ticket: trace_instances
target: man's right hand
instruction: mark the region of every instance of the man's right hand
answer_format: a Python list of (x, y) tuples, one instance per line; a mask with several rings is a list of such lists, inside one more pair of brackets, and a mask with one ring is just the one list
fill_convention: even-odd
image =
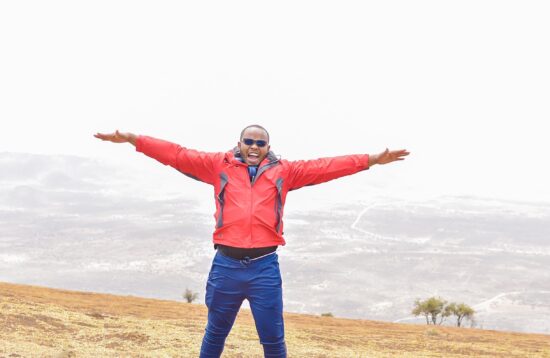
[(135, 134), (127, 132), (120, 132), (117, 130), (113, 133), (106, 134), (98, 133), (94, 134), (94, 138), (95, 137), (104, 141), (109, 141), (115, 143), (124, 143), (128, 142), (134, 145), (135, 146), (136, 141), (137, 137)]

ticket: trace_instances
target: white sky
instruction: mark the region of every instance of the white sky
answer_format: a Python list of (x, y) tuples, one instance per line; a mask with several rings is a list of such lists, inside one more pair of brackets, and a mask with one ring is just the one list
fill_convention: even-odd
[(546, 150), (548, 142), (544, 124), (550, 117), (550, 3), (546, 1), (286, 1), (269, 2), (257, 1), (92, 1), (0, 1), (0, 151), (84, 155), (132, 162), (131, 150), (93, 139), (92, 133), (117, 129), (165, 138), (193, 148), (212, 151), (227, 150), (236, 143), (241, 128), (255, 122), (270, 129), (273, 150), (287, 159), (303, 159), (350, 153), (377, 152), (386, 148), (407, 148), (413, 154), (404, 162), (377, 168), (359, 179), (346, 182), (350, 193), (362, 180), (396, 193), (464, 194), (523, 200), (550, 201), (550, 172)]

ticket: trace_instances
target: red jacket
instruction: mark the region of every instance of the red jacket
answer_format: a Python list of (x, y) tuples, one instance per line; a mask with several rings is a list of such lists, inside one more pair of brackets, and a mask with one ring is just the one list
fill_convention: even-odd
[(283, 236), (283, 208), (288, 192), (305, 186), (317, 184), (368, 169), (369, 165), (369, 158), (367, 154), (341, 156), (302, 161), (290, 161), (278, 159), (271, 150), (260, 165), (253, 181), (249, 179), (247, 165), (239, 160), (240, 154), (237, 148), (225, 153), (207, 153), (185, 148), (176, 144), (146, 136), (139, 136), (136, 142), (136, 150), (166, 165), (170, 165), (184, 174), (200, 181), (213, 185), (216, 199), (216, 226), (213, 235), (213, 243), (244, 248), (253, 248), (280, 245), (286, 245)]

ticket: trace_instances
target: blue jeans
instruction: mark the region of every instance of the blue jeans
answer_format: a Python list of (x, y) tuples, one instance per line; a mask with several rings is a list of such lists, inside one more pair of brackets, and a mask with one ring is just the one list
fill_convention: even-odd
[(264, 357), (286, 357), (286, 345), (284, 339), (283, 304), (282, 299), (282, 283), (277, 254), (275, 253), (253, 260), (248, 259), (240, 260), (227, 257), (217, 252), (214, 258), (207, 282), (206, 293), (206, 304), (208, 308), (208, 321), (201, 347), (200, 358), (220, 357), (224, 347), (225, 340), (232, 327), (238, 312), (244, 299), (248, 299), (254, 319), (257, 331), (264, 350)]

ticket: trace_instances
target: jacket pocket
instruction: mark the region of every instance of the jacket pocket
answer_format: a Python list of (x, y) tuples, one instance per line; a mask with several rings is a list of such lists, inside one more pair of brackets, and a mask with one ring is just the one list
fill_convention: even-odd
[(224, 173), (220, 173), (220, 190), (216, 198), (218, 200), (219, 206), (219, 210), (217, 219), (216, 228), (221, 228), (223, 225), (223, 213), (225, 201), (224, 200), (225, 188), (228, 182), (228, 179), (226, 174)]
[(282, 189), (284, 180), (282, 178), (278, 178), (276, 182), (277, 191), (277, 195), (275, 203), (275, 209), (276, 221), (275, 228), (277, 233), (281, 233), (280, 232), (282, 221)]

